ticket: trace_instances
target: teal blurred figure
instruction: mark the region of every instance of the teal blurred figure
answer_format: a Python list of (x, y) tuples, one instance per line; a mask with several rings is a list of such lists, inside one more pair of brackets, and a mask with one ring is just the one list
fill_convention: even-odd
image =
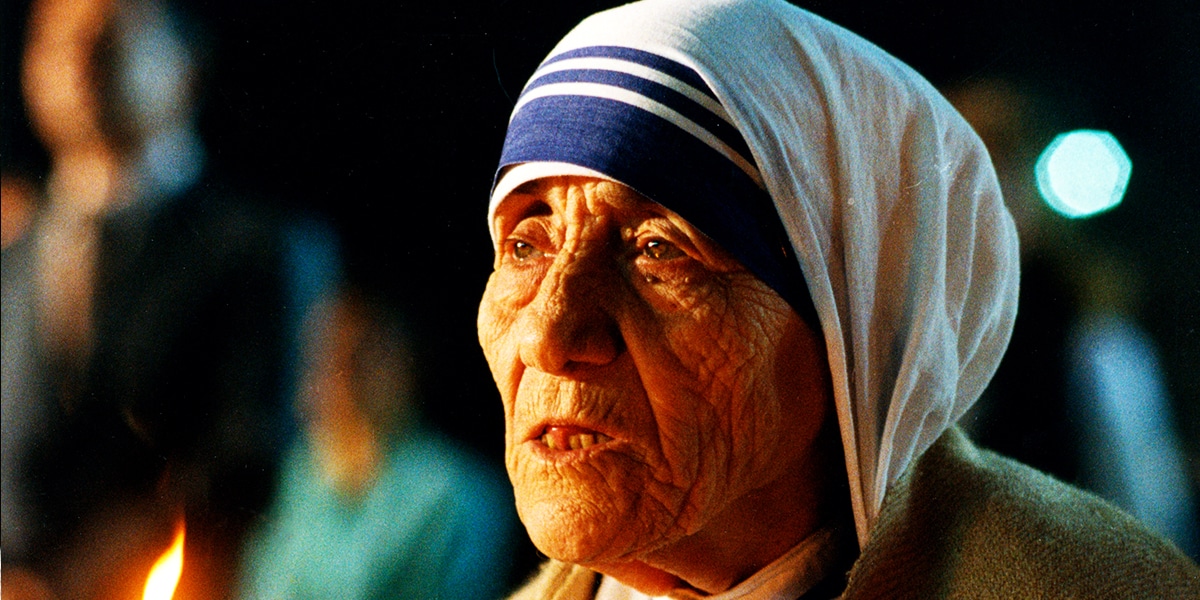
[(415, 364), (400, 318), (382, 301), (345, 289), (319, 305), (309, 322), (305, 369), (297, 407), (305, 434), (286, 456), (276, 502), (248, 550), (241, 597), (253, 599), (340, 598), (350, 600), (393, 598), (488, 598), (502, 595), (510, 568), (509, 547), (517, 530), (511, 490), (499, 472), (429, 427), (422, 426), (416, 407)]

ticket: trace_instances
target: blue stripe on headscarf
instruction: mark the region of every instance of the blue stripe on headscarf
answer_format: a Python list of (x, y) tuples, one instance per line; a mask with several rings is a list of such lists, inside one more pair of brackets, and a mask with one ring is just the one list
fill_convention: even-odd
[[(631, 104), (607, 98), (565, 93), (529, 99), (511, 118), (502, 154), (498, 176), (505, 167), (525, 162), (548, 161), (574, 164), (605, 174), (680, 215), (727, 250), (749, 270), (782, 296), (805, 320), (820, 330), (812, 303), (791, 246), (770, 197), (741, 167), (705, 142), (670, 121)], [(709, 131), (753, 164), (748, 146), (738, 131), (702, 106), (675, 91), (642, 78), (616, 72), (582, 69), (553, 72), (534, 79), (522, 94), (555, 82), (592, 82), (619, 87), (664, 104)], [(544, 64), (577, 57), (636, 58), (637, 63), (669, 74), (713, 96), (698, 75), (688, 67), (645, 52), (623, 48), (595, 47), (571, 51), (551, 58)]]
[(542, 66), (565, 60), (576, 58), (612, 58), (644, 66), (668, 75), (683, 82), (715, 99), (715, 95), (700, 76), (691, 68), (669, 59), (649, 52), (631, 48), (615, 46), (592, 46), (567, 51), (549, 58), (543, 62)]
[(582, 82), (606, 84), (632, 91), (662, 104), (678, 112), (717, 137), (748, 162), (753, 164), (752, 155), (742, 136), (734, 127), (712, 112), (679, 92), (661, 84), (637, 76), (619, 72), (600, 69), (580, 69), (551, 72), (536, 78), (527, 85), (526, 91), (548, 84)]

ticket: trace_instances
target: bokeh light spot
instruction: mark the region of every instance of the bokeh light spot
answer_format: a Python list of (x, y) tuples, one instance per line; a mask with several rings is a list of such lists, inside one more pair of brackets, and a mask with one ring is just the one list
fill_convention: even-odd
[(1114, 136), (1109, 132), (1093, 130), (1078, 130), (1058, 135), (1041, 154), (1035, 168), (1039, 192), (1053, 210), (1070, 218), (1088, 217), (1110, 209), (1121, 203), (1131, 174), (1131, 161)]

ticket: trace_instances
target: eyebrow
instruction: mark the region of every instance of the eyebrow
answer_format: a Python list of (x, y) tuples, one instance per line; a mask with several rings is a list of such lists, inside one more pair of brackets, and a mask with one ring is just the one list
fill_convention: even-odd
[(513, 189), (509, 194), (510, 197), (516, 195), (539, 195), (548, 184), (550, 180), (547, 178), (540, 178), (525, 182)]
[[(553, 209), (544, 199), (544, 194), (538, 186), (531, 186), (528, 190), (522, 186), (511, 193), (497, 205), (496, 217), (516, 223), (527, 218), (552, 215)], [(505, 215), (502, 209), (517, 211)]]

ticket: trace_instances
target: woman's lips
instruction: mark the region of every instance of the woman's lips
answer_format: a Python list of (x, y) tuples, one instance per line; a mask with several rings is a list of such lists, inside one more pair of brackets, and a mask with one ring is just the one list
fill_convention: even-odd
[(611, 437), (593, 430), (571, 425), (548, 425), (543, 430), (541, 434), (537, 439), (550, 450), (563, 451), (583, 449), (612, 441)]

